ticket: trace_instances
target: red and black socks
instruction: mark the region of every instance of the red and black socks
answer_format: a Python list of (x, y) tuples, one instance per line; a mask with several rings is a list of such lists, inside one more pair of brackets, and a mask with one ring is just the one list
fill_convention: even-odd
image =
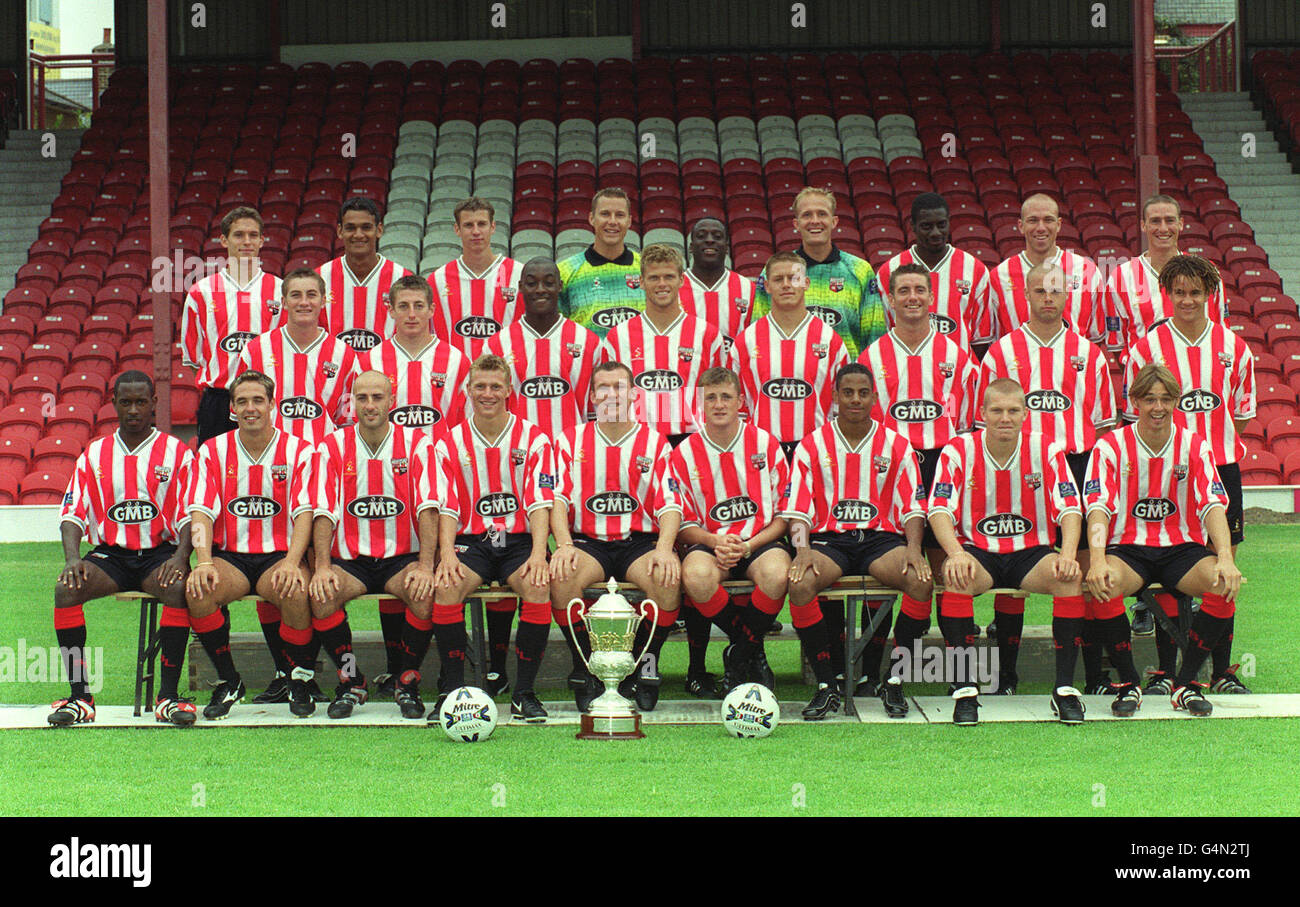
[[(511, 628), (516, 608), (514, 598), (508, 598), (486, 602), (486, 622), (489, 658), (489, 673), (500, 674), (505, 671), (510, 645)], [(549, 605), (548, 603), (547, 626), (549, 627)]]
[(276, 672), (280, 674), (288, 674), (291, 669), (289, 662), (283, 649), (280, 631), (282, 620), (281, 612), (274, 604), (264, 600), (257, 600), (256, 605), (258, 618), (265, 641), (274, 663)]
[(69, 607), (55, 608), (54, 621), (56, 636), (65, 670), (70, 682), (71, 698), (89, 700), (87, 666), (85, 657), (86, 635), (86, 628), (82, 604)]
[(863, 651), (862, 673), (865, 678), (878, 683), (880, 679), (883, 658), (892, 623), (893, 606), (877, 599), (873, 607), (870, 601), (864, 601), (861, 611), (861, 631), (865, 636), (870, 626), (870, 622), (878, 616), (881, 608), (886, 608), (885, 616), (872, 634)]
[[(1158, 669), (1171, 677), (1177, 672), (1178, 646), (1176, 641), (1163, 626), (1160, 621), (1156, 620), (1154, 630), (1158, 661)], [(1154, 596), (1156, 606), (1177, 625), (1179, 617), (1179, 597), (1168, 593), (1159, 593)]]
[[(419, 617), (407, 607), (403, 616), (399, 650), (400, 658), (396, 665), (396, 671), (389, 670), (399, 681), (409, 671), (418, 672), (425, 658), (434, 633), (434, 626), (431, 619)], [(389, 666), (394, 667), (390, 659)]]
[(1102, 659), (1104, 652), (1104, 640), (1095, 613), (1096, 602), (1090, 598), (1086, 598), (1080, 638), (1080, 652), (1084, 667), (1085, 689), (1091, 689), (1101, 682), (1103, 674)]
[[(223, 609), (219, 609), (204, 617), (200, 618), (191, 617), (189, 622), (212, 662), (220, 679), (224, 682), (236, 682), (240, 677), (235, 668), (230, 647), (230, 623), (228, 613)], [(280, 625), (276, 626), (277, 641), (281, 640)]]
[(1122, 598), (1113, 598), (1105, 601), (1094, 601), (1093, 607), (1097, 629), (1110, 660), (1118, 675), (1118, 682), (1122, 684), (1140, 684), (1140, 677), (1136, 669), (1133, 657), (1131, 638), (1131, 630)]
[(160, 665), (160, 674), (159, 697), (163, 699), (175, 699), (179, 696), (178, 687), (190, 630), (189, 614), (187, 608), (164, 605), (159, 619)]
[(1024, 622), (1025, 597), (1003, 594), (997, 594), (994, 603), (1000, 685), (1015, 687), (1018, 681), (1017, 667)]
[(296, 629), (282, 622), (279, 631), (280, 636), (290, 667), (290, 673), (294, 669), (302, 669), (314, 673), (316, 653), (313, 649), (318, 650), (319, 644), (313, 645), (313, 640), (315, 636), (311, 627)]
[[(1073, 686), (1075, 669), (1080, 646), (1085, 605), (1083, 595), (1074, 596), (1053, 596), (1053, 616), (1051, 626), (1055, 653), (1056, 687)], [(1000, 614), (998, 618), (999, 623), (1003, 620)]]
[(1181, 667), (1175, 679), (1175, 687), (1185, 686), (1195, 680), (1200, 669), (1227, 628), (1235, 613), (1235, 602), (1229, 601), (1220, 595), (1210, 593), (1203, 595), (1201, 607), (1193, 619), (1188, 634), (1188, 641)]
[(827, 629), (819, 599), (815, 597), (802, 607), (791, 604), (791, 620), (818, 683), (832, 685), (836, 682), (830, 652), (830, 635)]
[(830, 654), (832, 668), (836, 677), (845, 674), (844, 649), (846, 633), (846, 611), (843, 599), (826, 598), (821, 602), (821, 610), (830, 640)]
[(378, 602), (379, 617), (386, 658), (386, 673), (394, 677), (399, 676), (403, 669), (403, 646), (406, 624), (407, 606), (401, 600), (394, 598), (380, 598)]
[(544, 653), (549, 634), (551, 619), (551, 610), (549, 602), (525, 602), (521, 603), (519, 626), (516, 633), (516, 650), (517, 666), (516, 693), (533, 691), (536, 678)]
[(448, 692), (464, 685), (466, 651), (468, 647), (468, 637), (464, 622), (464, 603), (443, 605), (434, 604), (432, 614), (433, 630), (441, 663), (441, 677), (440, 692)]
[(695, 604), (688, 600), (683, 602), (681, 613), (685, 622), (688, 650), (688, 666), (687, 673), (690, 677), (703, 675), (707, 670), (706, 658), (712, 622), (699, 611)]
[(907, 651), (909, 656), (917, 654), (915, 647), (917, 643), (930, 628), (932, 605), (929, 600), (916, 600), (905, 594), (900, 598), (900, 608), (893, 627), (895, 648)]
[(345, 609), (341, 608), (326, 618), (313, 618), (313, 627), (322, 644), (338, 671), (340, 682), (345, 686), (364, 686), (365, 679), (357, 663), (353, 649), (352, 634)]
[[(976, 644), (978, 632), (973, 617), (973, 596), (945, 591), (940, 595), (939, 626), (948, 648), (971, 648)], [(958, 688), (975, 685), (975, 679), (972, 675), (974, 658), (970, 657), (952, 658), (953, 672), (952, 682)]]

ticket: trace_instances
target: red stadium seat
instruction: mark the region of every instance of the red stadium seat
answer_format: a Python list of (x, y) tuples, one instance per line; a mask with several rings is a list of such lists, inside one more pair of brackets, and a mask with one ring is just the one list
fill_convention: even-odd
[(40, 406), (8, 405), (0, 411), (0, 426), (3, 426), (5, 436), (33, 444), (43, 435), (45, 420)]
[(31, 342), (35, 334), (35, 320), (25, 315), (14, 315), (6, 313), (0, 316), (0, 343), (11, 344), (24, 347)]
[(37, 472), (71, 474), (76, 460), (84, 448), (85, 439), (61, 434), (52, 434), (37, 442), (34, 448), (30, 471)]
[(68, 347), (61, 344), (37, 344), (33, 343), (26, 348), (23, 357), (23, 369), (28, 372), (39, 372), (59, 378), (66, 373), (70, 354)]
[(72, 403), (62, 403), (55, 406), (49, 416), (47, 431), (50, 435), (57, 433), (65, 436), (79, 439), (83, 444), (93, 436), (93, 427), (95, 419), (94, 409), (84, 404)]
[(71, 315), (47, 315), (37, 322), (35, 334), (33, 338), (34, 342), (43, 343), (57, 343), (72, 347), (77, 343), (81, 333), (84, 318)]
[(1296, 399), (1296, 392), (1285, 384), (1279, 385), (1260, 384), (1257, 390), (1257, 417), (1261, 425), (1268, 425), (1276, 419), (1295, 416), (1297, 412)]
[(1284, 484), (1300, 485), (1300, 452), (1293, 452), (1283, 459), (1282, 472)]
[(1283, 480), (1281, 463), (1275, 455), (1266, 451), (1258, 450), (1249, 450), (1240, 462), (1242, 484), (1248, 486), (1270, 485), (1281, 484)]
[(105, 375), (94, 372), (81, 371), (68, 374), (58, 384), (57, 403), (73, 403), (89, 407), (93, 413), (103, 404), (107, 395), (107, 379), (112, 372), (111, 368)]
[(111, 402), (100, 407), (96, 414), (94, 432), (95, 438), (106, 435), (118, 430), (118, 421), (116, 411)]
[(1266, 430), (1266, 434), (1269, 450), (1280, 459), (1286, 459), (1291, 453), (1300, 452), (1300, 416), (1283, 416), (1275, 419), (1268, 423)]
[(20, 496), (20, 479), (11, 473), (5, 472), (0, 472), (0, 505), (13, 505), (18, 503)]
[(59, 382), (48, 375), (39, 373), (24, 373), (12, 381), (9, 396), (9, 403), (35, 407), (46, 413), (53, 407)]
[(32, 456), (33, 442), (22, 438), (12, 437), (6, 432), (4, 437), (0, 437), (0, 470), (21, 475), (26, 473)]
[(19, 503), (23, 505), (38, 505), (61, 504), (69, 484), (72, 472), (70, 468), (65, 472), (30, 472), (21, 481)]

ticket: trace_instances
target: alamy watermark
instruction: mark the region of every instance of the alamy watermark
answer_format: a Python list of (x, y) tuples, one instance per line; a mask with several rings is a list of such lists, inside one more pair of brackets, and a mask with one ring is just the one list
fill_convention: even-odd
[[(102, 690), (104, 673), (104, 647), (89, 647), (81, 651), (55, 646), (29, 646), (24, 638), (20, 638), (15, 646), (0, 646), (0, 683), (55, 683), (84, 682), (92, 695)], [(72, 666), (74, 677), (68, 676), (67, 661), (70, 655)]]
[(905, 683), (951, 683), (965, 680), (976, 684), (987, 694), (996, 690), (999, 682), (999, 653), (995, 646), (924, 647), (920, 639), (914, 641), (911, 649), (895, 648), (891, 654), (890, 675)]

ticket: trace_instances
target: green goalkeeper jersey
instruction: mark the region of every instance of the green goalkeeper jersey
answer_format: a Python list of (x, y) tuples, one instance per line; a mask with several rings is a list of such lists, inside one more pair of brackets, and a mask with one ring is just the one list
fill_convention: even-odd
[[(804, 297), (809, 311), (823, 320), (839, 334), (851, 359), (855, 362), (861, 351), (888, 331), (884, 306), (872, 266), (867, 261), (833, 247), (829, 257), (820, 263), (810, 259), (802, 248), (795, 251), (806, 262), (809, 285)], [(771, 311), (771, 299), (760, 276), (757, 281), (752, 320), (756, 321)]]
[(560, 313), (594, 332), (602, 339), (614, 327), (645, 311), (645, 293), (642, 287), (639, 254), (626, 247), (622, 255), (612, 261), (595, 252), (594, 247), (588, 247), (585, 251), (557, 262), (562, 288), (559, 299)]

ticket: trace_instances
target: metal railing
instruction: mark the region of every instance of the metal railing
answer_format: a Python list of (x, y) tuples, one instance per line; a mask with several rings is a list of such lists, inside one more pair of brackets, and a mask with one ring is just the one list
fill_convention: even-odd
[[(1182, 90), (1208, 92), (1234, 92), (1239, 90), (1238, 46), (1235, 21), (1225, 24), (1203, 42), (1195, 45), (1157, 46), (1155, 52), (1157, 64), (1169, 60), (1169, 75), (1172, 90), (1176, 92)], [(1191, 62), (1195, 65), (1196, 85), (1181, 86), (1183, 65)]]
[(33, 51), (28, 53), (29, 71), (29, 89), (28, 128), (41, 129), (46, 128), (47, 96), (47, 84), (46, 73), (51, 70), (91, 69), (91, 105), (92, 113), (98, 109), (100, 92), (101, 72), (111, 72), (115, 65), (115, 55), (111, 53), (98, 53), (59, 55), (45, 55)]

